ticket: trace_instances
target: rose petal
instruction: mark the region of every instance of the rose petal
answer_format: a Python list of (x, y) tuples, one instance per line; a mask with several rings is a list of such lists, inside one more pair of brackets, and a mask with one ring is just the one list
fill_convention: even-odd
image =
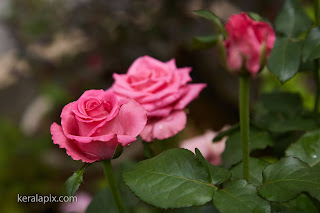
[[(88, 135), (87, 137), (85, 136), (66, 135), (67, 138), (71, 140), (74, 140), (80, 143), (89, 143), (93, 141), (98, 141), (107, 142), (114, 138), (115, 136), (115, 134), (104, 134), (106, 135), (92, 136), (89, 137)], [(98, 134), (97, 132), (96, 134)]]
[(188, 84), (190, 85), (186, 85), (185, 88), (187, 90), (184, 96), (175, 104), (174, 109), (181, 110), (187, 106), (191, 101), (198, 97), (200, 93), (206, 86), (206, 84)]
[(52, 137), (53, 143), (59, 145), (60, 148), (65, 148), (68, 155), (72, 157), (72, 159), (77, 160), (81, 160), (84, 162), (91, 163), (96, 161), (98, 159), (92, 156), (88, 156), (82, 153), (79, 149), (74, 143), (73, 141), (68, 140), (65, 136), (63, 132), (62, 127), (55, 123), (54, 122), (51, 126), (50, 131), (52, 135)]
[(169, 115), (170, 115), (171, 111), (172, 113), (173, 107), (171, 106), (167, 106), (169, 107), (160, 108), (162, 109), (157, 109), (152, 111), (148, 111), (147, 116), (150, 117), (165, 117)]
[(129, 100), (127, 104), (122, 105), (122, 106), (119, 111), (118, 118), (119, 116), (119, 121), (122, 127), (123, 131), (123, 135), (133, 136), (134, 137), (138, 136), (143, 129), (147, 122), (147, 114), (146, 110), (142, 107), (137, 102), (133, 100)]
[(153, 128), (153, 124), (148, 122), (146, 126), (144, 128), (140, 134), (141, 138), (145, 141), (150, 142), (154, 139), (152, 132)]
[(108, 141), (115, 136), (113, 135), (115, 134), (104, 134), (96, 135), (92, 134), (93, 130), (97, 131), (97, 126), (98, 126), (105, 123), (107, 121), (103, 121), (100, 123), (84, 123), (78, 122), (75, 118), (73, 112), (71, 111), (72, 105), (75, 103), (74, 102), (67, 104), (63, 109), (61, 115), (61, 123), (64, 134), (68, 139), (72, 140), (76, 140), (81, 143), (89, 143), (92, 141)]
[(152, 102), (148, 103), (144, 103), (142, 104), (145, 109), (149, 112), (160, 109), (160, 108), (169, 107), (172, 109), (173, 108), (172, 104), (176, 102), (178, 100), (186, 93), (185, 89), (180, 89), (178, 93), (169, 95), (159, 100)]
[(135, 137), (137, 137), (143, 129), (146, 124), (147, 120), (147, 114), (146, 110), (142, 107), (135, 101), (131, 99), (127, 102), (129, 103), (124, 104), (121, 106), (118, 114), (113, 120), (109, 121), (108, 125), (102, 126), (100, 130), (101, 130), (101, 134), (108, 134), (125, 135)]
[(151, 141), (150, 138), (154, 139), (155, 138), (159, 139), (160, 140), (168, 138), (175, 135), (176, 134), (181, 131), (185, 127), (187, 118), (185, 112), (181, 111), (175, 111), (172, 113), (167, 117), (163, 118), (160, 120), (154, 122), (152, 126), (152, 131), (150, 135), (146, 134), (149, 129), (151, 127), (147, 127), (148, 129), (144, 130), (143, 134), (141, 134), (142, 138), (146, 141)]
[(148, 95), (138, 99), (139, 103), (145, 103), (149, 102), (156, 101), (170, 95), (178, 93), (181, 86), (180, 83), (179, 79), (179, 75), (176, 71), (173, 76), (173, 78), (171, 82), (167, 84), (167, 86), (158, 91), (154, 91), (152, 95)]
[(221, 156), (225, 149), (226, 143), (226, 137), (219, 142), (213, 143), (211, 141), (210, 154), (210, 163), (212, 163), (214, 165), (221, 165), (222, 161), (222, 160)]
[(121, 143), (122, 146), (126, 146), (135, 141), (136, 141), (136, 137), (125, 135), (117, 135), (118, 142)]
[(181, 85), (184, 85), (189, 82), (193, 80), (191, 78), (190, 76), (191, 68), (189, 67), (186, 67), (182, 68), (178, 68), (179, 73), (180, 77)]
[(213, 143), (212, 141), (213, 139), (217, 134), (217, 133), (210, 130), (205, 133), (205, 134), (188, 139), (181, 142), (180, 146), (181, 148), (185, 148), (193, 152), (195, 152), (195, 148), (198, 148), (199, 150), (202, 154), (208, 161), (214, 165), (220, 165), (222, 162), (221, 156), (225, 149), (225, 146), (226, 138), (223, 138), (221, 141)]
[[(82, 96), (76, 101), (73, 104), (71, 109), (74, 114), (76, 115), (76, 119), (82, 122), (88, 123), (96, 121), (108, 121), (112, 119), (117, 114), (118, 110), (118, 102), (116, 96), (113, 92), (109, 91), (97, 90), (89, 90), (85, 92), (84, 92)], [(99, 107), (92, 109), (88, 113), (86, 107), (88, 100), (94, 100), (94, 101), (99, 103)], [(107, 105), (111, 108), (106, 111), (105, 107)], [(96, 115), (102, 115), (100, 116), (94, 116)]]
[(187, 149), (195, 153), (195, 149), (198, 148), (202, 155), (206, 158), (210, 155), (211, 147), (212, 143), (213, 145), (212, 141), (216, 134), (212, 131), (207, 131), (205, 134), (193, 137), (184, 141), (180, 143), (180, 147), (183, 148)]
[(146, 56), (139, 57), (139, 58), (135, 60), (131, 66), (129, 68), (127, 74), (131, 75), (135, 75), (138, 73), (139, 73), (144, 70), (152, 69), (155, 67), (166, 69), (167, 67), (168, 66), (164, 63), (156, 59), (146, 55)]
[(72, 107), (75, 102), (70, 102), (72, 103), (67, 104), (62, 110), (60, 117), (61, 117), (61, 125), (63, 129), (63, 131), (66, 136), (69, 135), (79, 135), (79, 128), (77, 124), (77, 122), (72, 111)]
[(79, 143), (77, 144), (80, 150), (82, 150), (83, 153), (88, 156), (92, 156), (92, 158), (96, 158), (97, 160), (95, 161), (99, 161), (111, 159), (113, 156), (117, 146), (119, 144), (116, 137), (115, 137), (109, 141), (105, 142), (106, 141), (93, 141), (90, 143)]

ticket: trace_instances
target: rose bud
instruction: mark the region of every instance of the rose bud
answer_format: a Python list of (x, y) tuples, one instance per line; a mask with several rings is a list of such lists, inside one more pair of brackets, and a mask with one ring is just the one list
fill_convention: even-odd
[(144, 107), (147, 111), (148, 121), (146, 126), (140, 135), (144, 140), (149, 142), (155, 139), (165, 139), (173, 136), (185, 128), (187, 118), (186, 113), (182, 110), (194, 99), (195, 99), (206, 85), (207, 84), (186, 84), (192, 80), (189, 74), (192, 69), (188, 67), (182, 68), (177, 68), (174, 59), (167, 62), (161, 62), (149, 56), (144, 56), (135, 60), (128, 70), (127, 74), (115, 74), (113, 75), (115, 82), (112, 87), (111, 90), (119, 96), (134, 99)]
[(257, 21), (253, 20), (245, 13), (241, 13), (236, 15), (231, 16), (226, 24), (226, 30), (228, 34), (227, 38), (224, 42), (224, 46), (226, 50), (227, 65), (229, 70), (237, 74), (241, 72), (247, 72), (254, 76), (264, 67), (267, 59), (270, 55), (272, 49), (276, 38), (275, 34), (272, 28), (268, 23), (261, 21)]
[(61, 115), (61, 126), (55, 123), (51, 124), (51, 131), (53, 143), (58, 144), (60, 148), (65, 148), (67, 153), (75, 160), (81, 160), (88, 163), (105, 160), (112, 159), (118, 145), (126, 146), (135, 141), (138, 136), (145, 126), (147, 121), (146, 110), (133, 100), (122, 99), (118, 99), (115, 94), (109, 91), (97, 90), (87, 90), (77, 101), (67, 104), (63, 109)]
[(217, 133), (210, 130), (208, 130), (205, 134), (188, 139), (180, 143), (180, 147), (183, 148), (187, 149), (193, 152), (194, 152), (197, 147), (205, 159), (206, 158), (211, 164), (216, 165), (221, 165), (222, 161), (221, 159), (221, 155), (224, 151), (225, 150), (225, 146), (226, 138), (224, 138), (220, 141), (214, 143), (212, 142)]

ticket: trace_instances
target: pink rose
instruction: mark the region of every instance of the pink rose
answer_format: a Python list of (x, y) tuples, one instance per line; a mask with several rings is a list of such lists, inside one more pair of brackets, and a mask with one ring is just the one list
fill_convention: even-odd
[(260, 21), (255, 21), (250, 18), (246, 13), (239, 13), (241, 14), (234, 15), (230, 17), (226, 25), (226, 31), (228, 32), (228, 36), (224, 44), (226, 48), (227, 54), (227, 62), (229, 69), (235, 72), (240, 72), (242, 68), (244, 68), (253, 75), (257, 74), (260, 68), (261, 55), (263, 45), (265, 45), (266, 51), (266, 57), (269, 57), (270, 53), (273, 48), (276, 37), (274, 32), (272, 28), (268, 23)]
[(193, 152), (194, 152), (197, 147), (202, 154), (211, 164), (215, 165), (219, 165), (222, 163), (221, 156), (225, 149), (225, 146), (226, 138), (225, 138), (218, 142), (212, 143), (213, 138), (218, 134), (210, 130), (209, 130), (203, 135), (197, 136), (190, 139), (184, 140), (186, 141), (181, 142), (180, 147), (183, 148), (187, 149)]
[(175, 135), (185, 127), (187, 118), (185, 113), (183, 110), (190, 102), (198, 96), (201, 91), (206, 85), (204, 84), (186, 84), (192, 80), (189, 75), (191, 68), (177, 68), (174, 59), (167, 62), (161, 62), (149, 56), (144, 56), (135, 60), (128, 70), (127, 74), (115, 74), (113, 75), (115, 82), (112, 87), (111, 90), (121, 97), (132, 98), (142, 105), (147, 111), (148, 119), (148, 123), (140, 135), (146, 141), (151, 141), (156, 138), (161, 140)]
[(112, 158), (118, 145), (126, 146), (137, 139), (136, 138), (145, 126), (147, 121), (146, 110), (133, 100), (122, 99), (118, 100), (115, 94), (109, 91), (97, 90), (87, 90), (77, 101), (67, 104), (63, 109), (61, 115), (61, 126), (55, 123), (51, 124), (51, 129), (52, 139), (54, 143), (59, 145), (60, 148), (65, 148), (67, 153), (75, 160), (81, 160), (85, 162), (91, 163), (96, 161), (100, 161)]

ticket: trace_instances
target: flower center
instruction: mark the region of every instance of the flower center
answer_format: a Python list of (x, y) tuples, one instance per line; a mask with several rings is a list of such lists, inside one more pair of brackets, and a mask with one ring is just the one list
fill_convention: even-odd
[(96, 99), (89, 99), (85, 105), (87, 114), (91, 117), (95, 117), (95, 118), (108, 116), (112, 110), (113, 107), (111, 103), (110, 102), (106, 102), (102, 100)]

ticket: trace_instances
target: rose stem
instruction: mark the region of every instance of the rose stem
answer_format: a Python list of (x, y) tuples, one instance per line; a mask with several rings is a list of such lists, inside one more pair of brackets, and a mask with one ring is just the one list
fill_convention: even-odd
[(113, 169), (111, 164), (111, 160), (105, 160), (100, 162), (102, 162), (102, 164), (105, 176), (108, 182), (114, 199), (117, 205), (118, 209), (120, 213), (124, 213), (125, 212), (125, 208), (122, 200), (120, 194), (116, 180), (114, 174)]
[(242, 145), (243, 163), (243, 177), (249, 184), (249, 130), (249, 98), (249, 75), (239, 75), (239, 88), (240, 92), (239, 97), (240, 122), (241, 141)]
[[(317, 113), (318, 113), (318, 108), (320, 92), (319, 74), (319, 61), (320, 60), (316, 59), (314, 61), (315, 66), (314, 75), (316, 86), (316, 91), (314, 107), (314, 112)], [(313, 1), (314, 5), (314, 9), (315, 21), (317, 27), (320, 27), (320, 13), (319, 0), (315, 0)]]

